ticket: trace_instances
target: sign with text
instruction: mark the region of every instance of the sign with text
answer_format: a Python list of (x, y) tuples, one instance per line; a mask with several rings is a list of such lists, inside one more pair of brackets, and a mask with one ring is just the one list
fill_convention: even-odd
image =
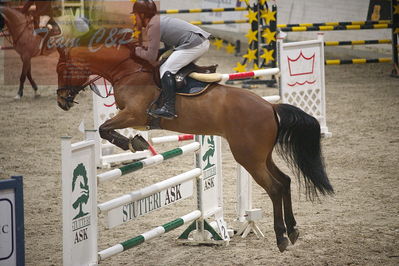
[(23, 206), (23, 196), (22, 177), (13, 177), (12, 179), (0, 180), (0, 265), (24, 265), (24, 229)]
[(112, 228), (119, 225), (130, 221), (144, 215), (182, 200), (192, 196), (193, 192), (194, 180), (189, 180), (189, 181), (182, 183), (172, 185), (168, 188), (158, 192), (156, 192), (148, 196), (135, 201), (133, 201), (116, 208), (109, 211), (107, 217), (107, 227)]
[(223, 199), (221, 198), (222, 192), (221, 158), (221, 141), (220, 137), (212, 136), (204, 136), (202, 135), (197, 137), (201, 145), (201, 153), (197, 155), (197, 165), (199, 165), (203, 173), (201, 181), (202, 182), (201, 186), (202, 190), (201, 192), (200, 209), (203, 213), (204, 216), (212, 215), (216, 215), (216, 218), (222, 217)]
[(64, 265), (87, 265), (97, 261), (97, 245), (92, 243), (97, 243), (97, 201), (96, 197), (97, 193), (95, 158), (95, 144), (94, 140), (78, 143), (71, 145), (69, 139), (63, 139), (63, 145), (62, 154), (63, 160), (62, 171), (63, 205)]
[(15, 214), (14, 209), (15, 205), (14, 194), (12, 190), (5, 190), (7, 191), (2, 191), (0, 201), (0, 213), (2, 214), (0, 217), (0, 264), (7, 261), (7, 264), (14, 265), (16, 264), (15, 244), (15, 227), (14, 223), (15, 219)]

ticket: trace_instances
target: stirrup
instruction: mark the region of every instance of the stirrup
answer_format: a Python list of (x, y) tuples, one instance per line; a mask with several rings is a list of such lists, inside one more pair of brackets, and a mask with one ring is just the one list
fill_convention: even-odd
[[(170, 120), (178, 117), (176, 113), (167, 111), (168, 110), (161, 110), (164, 108), (160, 108), (155, 110), (150, 110), (149, 109), (148, 114), (155, 118), (161, 118), (168, 119)], [(159, 113), (154, 113), (157, 112)]]

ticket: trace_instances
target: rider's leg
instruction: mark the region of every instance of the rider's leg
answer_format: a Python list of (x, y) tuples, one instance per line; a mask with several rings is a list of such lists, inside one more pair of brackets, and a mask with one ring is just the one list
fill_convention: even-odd
[(150, 116), (151, 115), (155, 117), (162, 117), (168, 119), (172, 119), (178, 116), (175, 113), (175, 89), (176, 85), (175, 76), (170, 71), (166, 71), (162, 77), (161, 80), (161, 86), (163, 90), (164, 98), (164, 105), (159, 108), (150, 112)]
[(46, 15), (42, 16), (40, 16), (40, 18), (39, 27), (42, 28), (46, 27), (51, 18), (50, 16)]
[(40, 16), (39, 20), (39, 24), (37, 29), (35, 29), (36, 34), (41, 35), (39, 36), (44, 36), (48, 33), (47, 32), (51, 30), (52, 29), (48, 27), (48, 23), (50, 19), (50, 16), (46, 15), (44, 16)]
[(168, 119), (172, 119), (175, 117), (177, 117), (175, 113), (175, 89), (176, 84), (174, 75), (182, 68), (192, 62), (200, 58), (204, 53), (208, 51), (209, 47), (209, 40), (205, 40), (203, 43), (193, 48), (187, 49), (178, 50), (172, 53), (166, 61), (160, 68), (161, 84), (164, 91), (165, 97), (165, 102), (163, 106), (153, 111), (150, 111), (150, 115), (156, 117), (160, 117)]

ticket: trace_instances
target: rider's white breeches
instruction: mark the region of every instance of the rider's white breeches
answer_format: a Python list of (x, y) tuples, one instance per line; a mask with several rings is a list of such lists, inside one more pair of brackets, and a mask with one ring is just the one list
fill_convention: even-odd
[(46, 16), (40, 16), (39, 27), (42, 28), (46, 27), (50, 19), (50, 16), (44, 15)]
[(173, 52), (166, 61), (160, 68), (160, 77), (162, 78), (165, 72), (169, 71), (173, 74), (175, 74), (181, 69), (190, 63), (197, 60), (204, 54), (209, 50), (210, 43), (209, 40), (206, 40), (201, 44), (192, 48), (179, 50)]

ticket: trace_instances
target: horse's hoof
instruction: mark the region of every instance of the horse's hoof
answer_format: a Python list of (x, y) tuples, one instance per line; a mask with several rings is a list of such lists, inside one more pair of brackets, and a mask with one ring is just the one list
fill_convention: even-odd
[(285, 237), (283, 237), (279, 242), (278, 244), (277, 242), (278, 249), (279, 247), (280, 252), (284, 252), (288, 246), (289, 244), (288, 239)]
[(21, 98), (21, 96), (19, 95), (17, 95), (13, 98), (16, 100), (20, 100)]
[(297, 228), (293, 228), (295, 229), (290, 233), (289, 233), (288, 237), (289, 237), (291, 243), (294, 244), (295, 244), (295, 243), (297, 240), (299, 236), (299, 230)]
[(147, 141), (140, 135), (136, 135), (135, 137), (129, 139), (129, 145), (130, 150), (134, 152), (137, 151), (143, 151), (148, 149), (149, 147), (149, 145)]

